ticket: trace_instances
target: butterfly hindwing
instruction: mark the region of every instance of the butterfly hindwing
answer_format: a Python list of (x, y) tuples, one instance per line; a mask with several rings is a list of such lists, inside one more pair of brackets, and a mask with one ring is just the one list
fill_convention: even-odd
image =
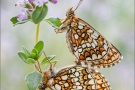
[(92, 69), (89, 69), (85, 67), (79, 66), (71, 66), (73, 67), (68, 67), (61, 70), (57, 73), (55, 77), (53, 77), (54, 82), (53, 83), (52, 88), (51, 86), (52, 90), (110, 90), (110, 86), (103, 76), (98, 72)]
[(68, 46), (70, 50), (77, 59), (78, 62), (84, 62), (91, 66), (100, 67), (108, 67), (113, 65), (120, 61), (122, 58), (122, 56), (120, 52), (109, 42), (97, 31), (91, 26), (84, 21), (78, 18), (73, 18), (73, 19), (70, 25), (66, 26), (68, 27), (66, 39), (67, 39)]

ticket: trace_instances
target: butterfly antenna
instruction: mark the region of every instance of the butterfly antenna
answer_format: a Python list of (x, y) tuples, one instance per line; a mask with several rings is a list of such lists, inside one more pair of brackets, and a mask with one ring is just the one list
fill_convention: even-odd
[(80, 0), (77, 6), (74, 11), (79, 7), (83, 0)]

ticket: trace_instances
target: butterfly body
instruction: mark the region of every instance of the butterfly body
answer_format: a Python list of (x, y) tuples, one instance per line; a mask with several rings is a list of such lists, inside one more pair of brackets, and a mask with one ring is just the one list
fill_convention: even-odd
[(71, 7), (66, 14), (67, 15), (66, 19), (63, 21), (61, 26), (59, 30), (57, 30), (57, 33), (59, 33), (67, 31), (66, 35), (66, 39), (68, 46), (68, 47), (72, 53), (76, 58), (77, 59), (77, 63), (84, 63), (90, 66), (97, 67), (108, 67), (114, 65), (119, 62), (122, 58), (122, 56), (118, 49), (108, 41), (97, 31), (90, 25), (81, 19), (75, 16), (74, 12)]

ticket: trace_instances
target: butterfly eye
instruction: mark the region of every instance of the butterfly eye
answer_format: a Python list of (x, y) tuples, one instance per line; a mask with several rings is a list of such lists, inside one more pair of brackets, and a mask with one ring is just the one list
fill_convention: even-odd
[(73, 15), (74, 15), (74, 11), (69, 11), (71, 12), (67, 12), (66, 16), (69, 17)]
[(71, 15), (74, 14), (73, 10), (72, 12), (68, 13)]
[(69, 12), (69, 16), (71, 16), (75, 13), (73, 11), (71, 12)]

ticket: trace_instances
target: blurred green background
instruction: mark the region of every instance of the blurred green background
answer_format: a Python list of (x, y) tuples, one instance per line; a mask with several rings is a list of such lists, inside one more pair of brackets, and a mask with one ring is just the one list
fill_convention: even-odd
[[(118, 48), (123, 55), (124, 58), (121, 63), (118, 64), (113, 67), (109, 68), (101, 69), (96, 69), (99, 71), (104, 75), (110, 84), (112, 88), (112, 90), (134, 90), (134, 0), (84, 0), (80, 7), (75, 11), (76, 15), (90, 24)], [(35, 33), (36, 25), (30, 22), (27, 23), (22, 25), (18, 25), (14, 27), (10, 21), (10, 18), (20, 13), (20, 8), (14, 6), (17, 0), (1, 0), (1, 90), (28, 90), (24, 79), (26, 75), (34, 70), (33, 66), (25, 63), (18, 57), (17, 52), (21, 50), (22, 50), (22, 46), (26, 46), (30, 51), (35, 43)], [(48, 23), (44, 22), (41, 23), (40, 40), (44, 40), (45, 44), (45, 50), (48, 56), (49, 55), (55, 54), (57, 59), (59, 60), (56, 66), (58, 69), (69, 65), (73, 65), (74, 56), (69, 52), (66, 42), (65, 33), (60, 34), (56, 34), (53, 29)], [(71, 7), (75, 8), (79, 1), (80, 0), (59, 0), (59, 2), (55, 5), (50, 3), (48, 4), (49, 8), (49, 11), (47, 17), (55, 17), (64, 18), (67, 10)]]

